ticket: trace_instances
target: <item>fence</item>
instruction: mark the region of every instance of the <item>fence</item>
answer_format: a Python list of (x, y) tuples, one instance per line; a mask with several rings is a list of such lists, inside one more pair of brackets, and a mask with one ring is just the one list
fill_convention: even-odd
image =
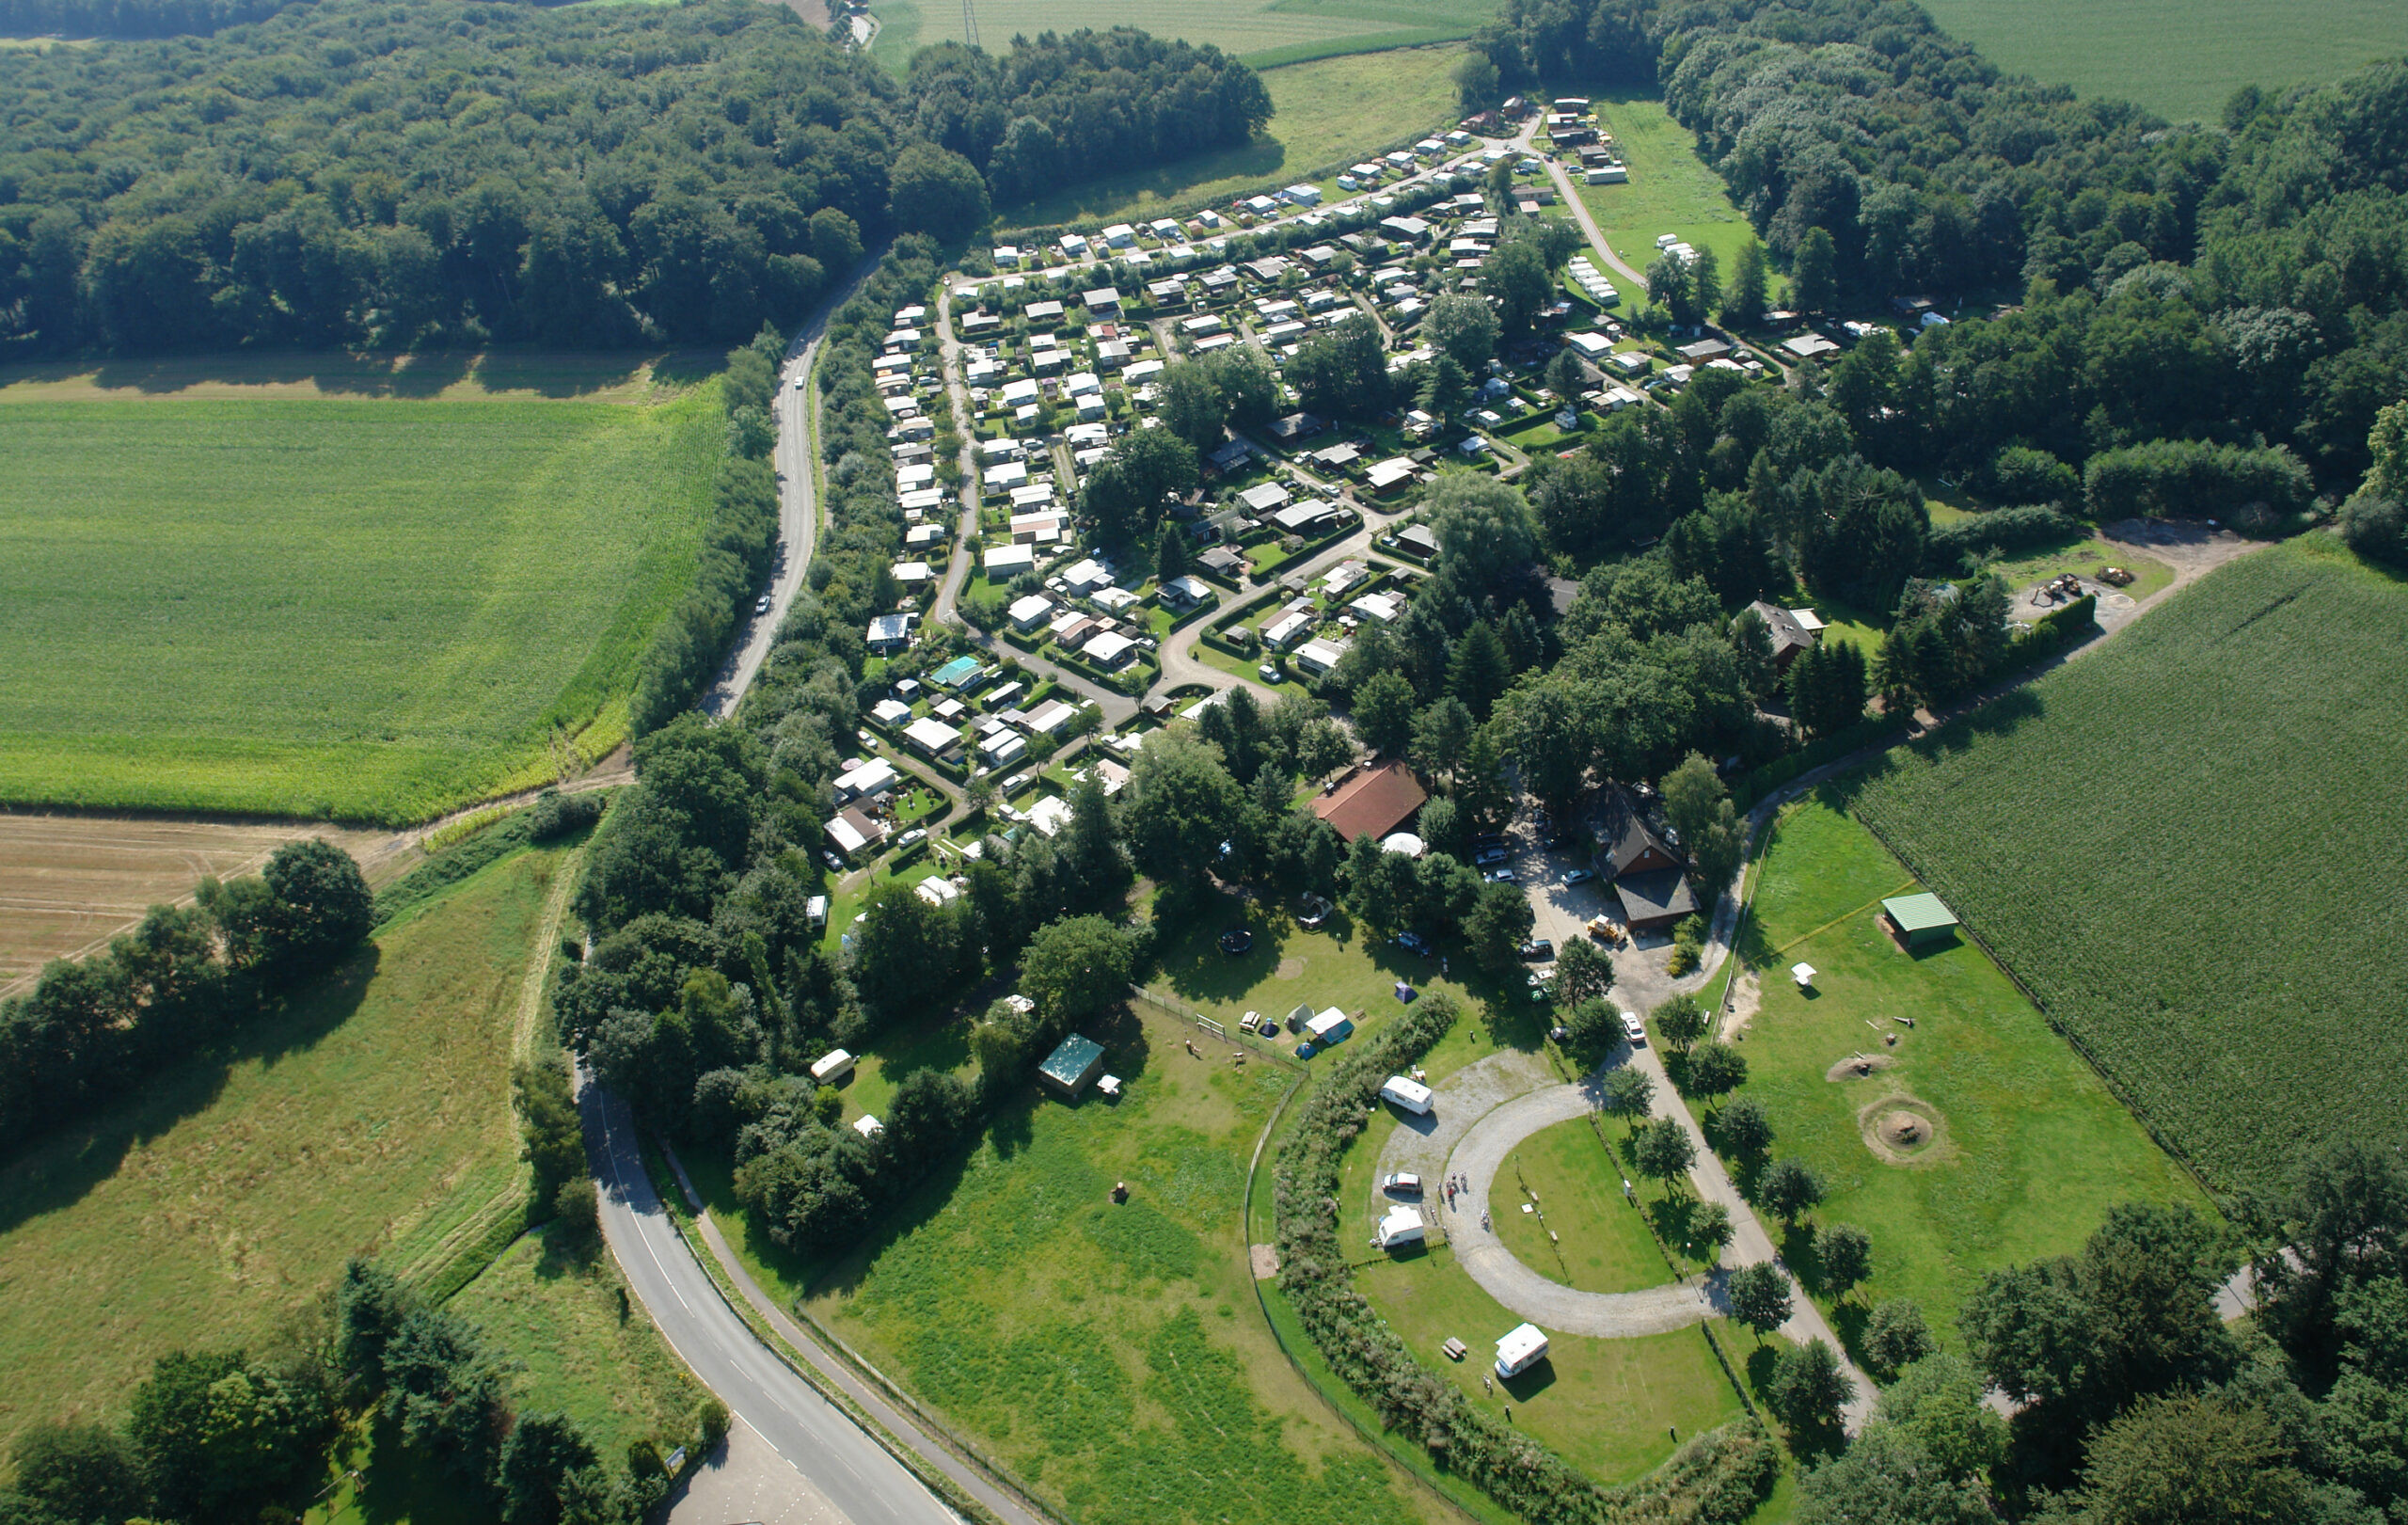
[(1275, 1045), (1242, 1032), (1231, 1032), (1226, 1023), (1206, 1016), (1139, 985), (1132, 984), (1130, 988), (1132, 998), (1149, 1005), (1239, 1051), (1270, 1058), (1299, 1073), (1305, 1072), (1307, 1066)]

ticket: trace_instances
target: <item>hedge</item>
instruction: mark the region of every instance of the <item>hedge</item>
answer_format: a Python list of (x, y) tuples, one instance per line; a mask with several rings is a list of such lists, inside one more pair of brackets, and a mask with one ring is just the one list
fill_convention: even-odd
[(2024, 549), (2073, 538), (2081, 532), (2082, 526), (2052, 504), (1999, 509), (1933, 530), (1927, 539), (1923, 568), (1927, 575), (1947, 576), (1963, 571), (1969, 555)]
[(1309, 1338), (1335, 1372), (1378, 1413), (1384, 1425), (1418, 1439), (1437, 1463), (1476, 1485), (1508, 1510), (1543, 1525), (1604, 1525), (1674, 1520), (1730, 1525), (1746, 1517), (1768, 1491), (1780, 1466), (1762, 1425), (1750, 1416), (1691, 1441), (1653, 1476), (1626, 1488), (1605, 1489), (1529, 1437), (1475, 1407), (1449, 1377), (1418, 1361), (1354, 1287), (1339, 1237), (1343, 1152), (1363, 1131), (1386, 1076), (1403, 1072), (1444, 1036), (1458, 1015), (1451, 998), (1432, 994), (1336, 1062), (1301, 1108), (1296, 1127), (1278, 1153), (1275, 1192), (1280, 1286)]

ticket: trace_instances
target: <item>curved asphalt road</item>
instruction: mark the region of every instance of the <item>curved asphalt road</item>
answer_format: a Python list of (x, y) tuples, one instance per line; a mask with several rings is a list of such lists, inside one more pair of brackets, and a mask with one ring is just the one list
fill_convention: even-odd
[(849, 1417), (765, 1347), (729, 1307), (667, 1216), (643, 1168), (633, 1122), (624, 1104), (591, 1083), (580, 1085), (578, 1100), (590, 1158), (594, 1168), (603, 1230), (623, 1274), (674, 1350), (710, 1390), (809, 1479), (853, 1525), (959, 1525), (958, 1517)]

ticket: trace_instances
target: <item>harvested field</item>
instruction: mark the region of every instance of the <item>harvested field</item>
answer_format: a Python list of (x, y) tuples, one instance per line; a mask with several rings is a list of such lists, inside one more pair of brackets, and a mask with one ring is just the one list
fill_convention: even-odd
[(256, 872), (279, 845), (309, 835), (332, 841), (361, 861), (373, 885), (400, 871), (408, 859), (379, 854), (389, 834), (290, 823), (244, 823), (0, 813), (0, 995), (17, 993), (46, 961), (86, 955), (139, 920), (151, 904), (186, 902), (204, 875), (223, 879)]

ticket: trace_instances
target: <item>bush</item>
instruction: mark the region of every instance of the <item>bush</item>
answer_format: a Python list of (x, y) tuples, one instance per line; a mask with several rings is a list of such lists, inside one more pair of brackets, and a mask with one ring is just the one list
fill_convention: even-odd
[(1923, 568), (1929, 575), (1949, 576), (1964, 571), (1972, 556), (2038, 547), (2073, 538), (2080, 529), (2075, 520), (2052, 506), (2029, 506), (2002, 509), (1934, 530), (1927, 542)]
[(2002, 449), (1971, 485), (1985, 497), (2003, 503), (2061, 503), (2073, 500), (2083, 485), (2074, 469), (2045, 450), (2013, 446)]
[(2183, 440), (2162, 440), (2095, 454), (2085, 469), (2085, 494), (2092, 517), (2104, 521), (2128, 517), (2210, 517), (2232, 521), (2244, 529), (2301, 512), (2314, 496), (2308, 469), (2284, 447), (2248, 448)]
[(563, 794), (557, 788), (547, 788), (539, 797), (530, 816), (527, 834), (531, 841), (547, 842), (569, 835), (593, 825), (600, 819), (606, 803), (605, 796), (597, 792)]
[(2343, 539), (2354, 550), (2368, 559), (2408, 570), (2408, 512), (2399, 500), (2369, 490), (2361, 490), (2344, 503), (2338, 521)]
[(699, 1415), (699, 1429), (703, 1450), (706, 1454), (716, 1449), (726, 1438), (731, 1428), (731, 1414), (725, 1404), (715, 1396), (702, 1403)]
[(593, 1249), (599, 1242), (598, 1198), (594, 1182), (589, 1178), (578, 1178), (563, 1183), (553, 1196), (554, 1231), (567, 1247), (580, 1251)]

